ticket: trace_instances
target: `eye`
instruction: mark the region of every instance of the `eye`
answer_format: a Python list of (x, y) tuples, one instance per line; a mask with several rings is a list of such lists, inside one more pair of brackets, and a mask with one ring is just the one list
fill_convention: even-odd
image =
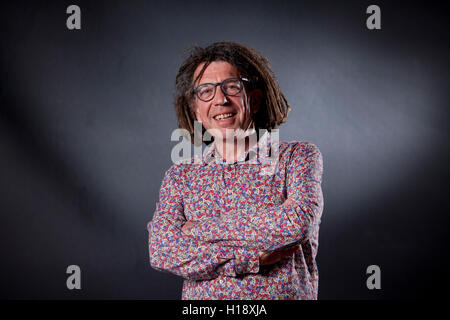
[(231, 82), (227, 82), (224, 86), (224, 89), (231, 94), (235, 94), (239, 92), (241, 89), (240, 83), (235, 81), (229, 81)]
[(209, 87), (204, 87), (200, 88), (198, 92), (200, 93), (198, 94), (204, 95), (208, 94), (212, 92), (212, 89)]

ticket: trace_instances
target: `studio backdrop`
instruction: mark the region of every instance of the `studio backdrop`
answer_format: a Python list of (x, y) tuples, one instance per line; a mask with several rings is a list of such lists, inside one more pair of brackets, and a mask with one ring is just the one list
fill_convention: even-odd
[[(308, 141), (320, 147), (324, 162), (323, 183), (324, 207), (321, 225), (317, 260), (319, 271), (319, 299), (363, 299), (432, 298), (448, 286), (449, 254), (449, 58), (448, 9), (441, 2), (383, 1), (87, 1), (39, 1), (3, 1), (0, 10), (0, 214), (0, 295), (5, 299), (181, 299), (182, 278), (153, 270), (149, 264), (147, 224), (152, 218), (164, 172), (172, 165), (171, 150), (179, 142), (169, 139), (177, 124), (174, 106), (175, 77), (188, 47), (195, 45), (205, 46), (217, 41), (235, 41), (254, 48), (269, 60), (278, 82), (292, 108), (286, 123), (279, 127), (281, 141)], [(81, 290), (67, 288), (68, 266), (78, 266), (81, 271)], [(381, 287), (371, 289), (366, 285), (372, 269), (368, 266), (379, 267)], [(368, 8), (372, 5), (378, 6), (378, 25)], [(79, 8), (79, 21), (73, 20), (71, 4)]]

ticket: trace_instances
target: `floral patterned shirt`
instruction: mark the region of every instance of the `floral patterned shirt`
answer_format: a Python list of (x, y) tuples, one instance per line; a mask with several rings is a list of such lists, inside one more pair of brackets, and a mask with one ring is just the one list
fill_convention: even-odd
[[(319, 225), (323, 208), (323, 199), (321, 185), (323, 168), (321, 152), (314, 144), (306, 142), (273, 142), (270, 133), (266, 132), (253, 147), (244, 154), (245, 161), (229, 163), (222, 159), (212, 143), (203, 155), (202, 161), (179, 162), (173, 165), (166, 173), (161, 186), (159, 199), (153, 219), (148, 223), (150, 263), (154, 269), (180, 275), (184, 280), (181, 299), (317, 299), (318, 285), (318, 270), (315, 259), (317, 254)], [(292, 257), (284, 259), (272, 265), (259, 266), (259, 251), (283, 249), (292, 245), (299, 245)], [(187, 234), (181, 230), (186, 221), (196, 222)], [(293, 200), (287, 206), (282, 203), (288, 198)], [(279, 151), (276, 157), (272, 157), (273, 150)]]

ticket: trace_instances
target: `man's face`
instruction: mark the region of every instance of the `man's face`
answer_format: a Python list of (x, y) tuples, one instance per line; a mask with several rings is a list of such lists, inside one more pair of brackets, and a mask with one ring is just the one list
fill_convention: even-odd
[[(248, 129), (252, 121), (252, 114), (257, 111), (257, 103), (252, 108), (247, 101), (249, 96), (244, 87), (238, 95), (234, 96), (226, 96), (222, 91), (218, 85), (213, 99), (207, 102), (202, 101), (196, 95), (193, 107), (197, 120), (201, 122), (205, 128), (209, 132), (217, 139), (221, 137), (225, 139), (234, 135), (236, 129), (240, 129), (244, 130)], [(202, 76), (194, 85), (197, 86), (206, 83), (218, 83), (230, 78), (240, 78), (237, 68), (227, 62), (220, 61), (216, 61), (209, 64)], [(194, 79), (197, 77), (204, 64), (202, 63), (197, 68), (194, 74)], [(222, 115), (232, 115), (221, 120), (216, 117)]]

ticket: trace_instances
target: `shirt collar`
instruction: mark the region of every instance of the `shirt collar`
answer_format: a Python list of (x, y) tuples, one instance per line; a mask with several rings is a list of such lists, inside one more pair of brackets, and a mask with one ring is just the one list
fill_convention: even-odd
[[(233, 164), (239, 163), (260, 164), (270, 165), (274, 159), (271, 156), (271, 150), (275, 145), (271, 138), (271, 135), (269, 131), (266, 131), (260, 138), (256, 144), (255, 144), (240, 157), (237, 161), (233, 162)], [(219, 164), (232, 164), (224, 160), (216, 148), (214, 140), (205, 150), (203, 153), (203, 160), (202, 164), (205, 166), (215, 162)]]

